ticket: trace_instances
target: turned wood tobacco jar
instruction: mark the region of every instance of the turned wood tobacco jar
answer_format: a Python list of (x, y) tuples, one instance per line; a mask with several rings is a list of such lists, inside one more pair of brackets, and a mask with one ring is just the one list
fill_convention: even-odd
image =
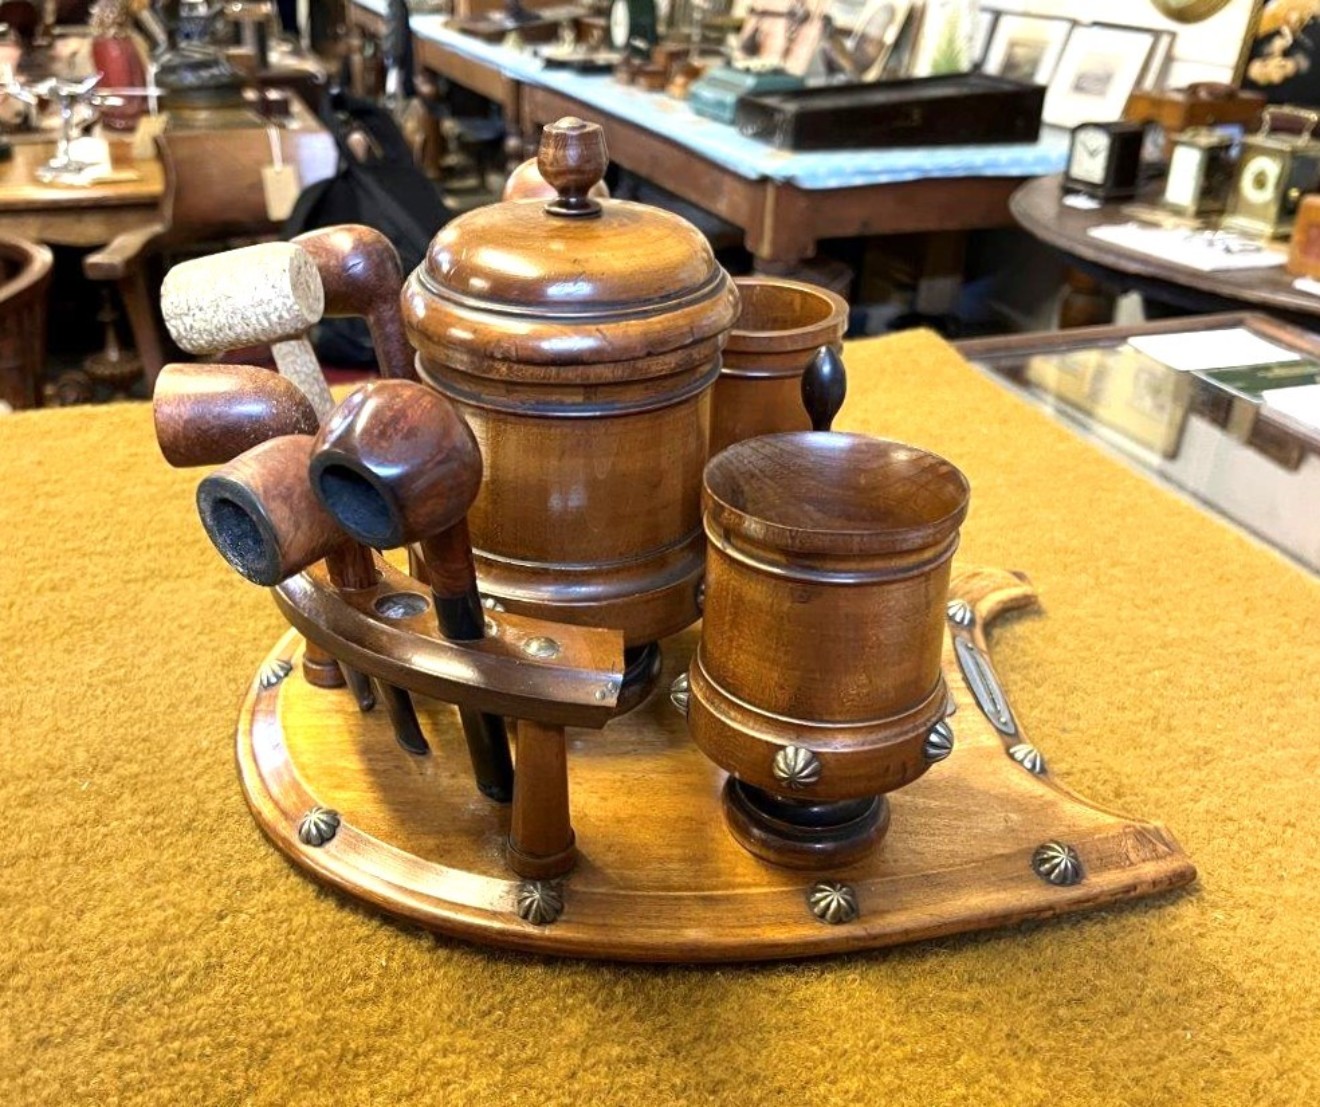
[[(914, 447), (852, 434), (796, 432), (762, 436), (735, 444), (713, 458), (704, 475), (705, 526), (709, 542), (703, 634), (690, 670), (689, 728), (696, 745), (742, 784), (798, 802), (844, 801), (879, 796), (916, 780), (942, 752), (930, 744), (949, 708), (940, 663), (950, 565), (968, 503), (968, 483), (950, 462)], [(865, 844), (874, 841), (882, 812), (872, 807)]]
[(714, 392), (710, 452), (712, 457), (734, 442), (769, 433), (812, 429), (801, 395), (802, 374), (822, 345), (840, 351), (848, 320), (848, 305), (837, 293), (806, 283), (779, 278), (754, 276), (735, 279), (740, 295), (740, 312), (725, 346), (722, 371)]
[(482, 589), (511, 610), (566, 622), (623, 629), (628, 645), (651, 643), (696, 621), (704, 558), (699, 489), (708, 451), (711, 391), (720, 371), (720, 353), (738, 310), (738, 293), (699, 231), (677, 216), (647, 206), (589, 195), (608, 165), (601, 128), (567, 117), (545, 129), (538, 160), (541, 173), (557, 192), (556, 198), (507, 201), (470, 212), (444, 227), (403, 290), (403, 313), (422, 379), (455, 403), (478, 438), (484, 461), (483, 484), (468, 518)]

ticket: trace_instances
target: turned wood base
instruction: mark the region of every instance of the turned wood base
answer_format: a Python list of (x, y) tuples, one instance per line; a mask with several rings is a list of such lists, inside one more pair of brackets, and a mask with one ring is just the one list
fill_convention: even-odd
[(781, 799), (730, 777), (721, 793), (727, 828), (735, 840), (752, 854), (770, 863), (798, 869), (814, 870), (844, 867), (864, 860), (879, 843), (890, 826), (890, 807), (885, 797), (873, 797), (867, 800), (815, 804), (796, 811)]
[[(432, 756), (413, 757), (398, 747), (383, 712), (359, 713), (351, 693), (310, 687), (301, 672), (302, 638), (290, 631), (272, 650), (246, 696), (236, 739), (240, 779), (255, 818), (277, 846), (313, 877), (374, 906), (460, 938), (521, 950), (622, 960), (685, 962), (785, 958), (866, 949), (1053, 916), (1165, 891), (1193, 881), (1196, 870), (1163, 827), (1111, 813), (1074, 796), (1054, 780), (997, 685), (985, 651), (984, 627), (998, 612), (1035, 603), (1032, 588), (1007, 573), (978, 570), (955, 577), (943, 666), (955, 707), (953, 752), (916, 782), (887, 796), (892, 823), (877, 847), (855, 862), (840, 857), (811, 872), (770, 864), (741, 847), (726, 825), (722, 793), (727, 778), (691, 744), (682, 714), (660, 693), (599, 731), (567, 729), (567, 761), (575, 867), (559, 880), (519, 878), (509, 863), (510, 807), (477, 798), (455, 708), (415, 696)], [(663, 687), (688, 668), (696, 629), (665, 641)], [(522, 829), (548, 842), (567, 828), (548, 826)], [(335, 907), (313, 904), (323, 929), (335, 922)]]

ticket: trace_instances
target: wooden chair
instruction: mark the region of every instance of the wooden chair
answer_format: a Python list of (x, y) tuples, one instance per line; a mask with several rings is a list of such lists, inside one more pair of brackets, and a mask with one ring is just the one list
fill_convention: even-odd
[(40, 407), (42, 403), (42, 378), (46, 357), (47, 300), (53, 261), (52, 253), (47, 247), (10, 235), (0, 234), (0, 398), (14, 408)]
[[(281, 227), (267, 216), (261, 171), (272, 164), (269, 132), (263, 128), (168, 132), (156, 140), (165, 173), (166, 185), (158, 221), (125, 233), (83, 260), (84, 274), (91, 280), (116, 282), (150, 389), (163, 365), (177, 357), (159, 316), (159, 291), (164, 252), (199, 251), (208, 246), (222, 247), (236, 239), (249, 240), (273, 237)], [(336, 174), (339, 155), (332, 135), (320, 128), (282, 129), (278, 132), (284, 164), (296, 166), (303, 189)]]

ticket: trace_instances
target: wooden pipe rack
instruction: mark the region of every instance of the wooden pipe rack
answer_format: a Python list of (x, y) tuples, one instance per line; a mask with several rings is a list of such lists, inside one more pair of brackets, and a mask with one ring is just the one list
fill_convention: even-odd
[[(517, 950), (638, 961), (759, 960), (860, 950), (1051, 916), (1160, 892), (1191, 882), (1196, 871), (1165, 828), (1098, 809), (1060, 786), (1014, 713), (989, 659), (986, 630), (1005, 611), (1035, 606), (1035, 592), (1022, 578), (997, 570), (963, 571), (952, 582), (941, 670), (950, 690), (956, 744), (940, 768), (892, 795), (893, 827), (873, 856), (835, 871), (804, 873), (765, 863), (739, 847), (726, 828), (719, 799), (726, 777), (689, 739), (685, 719), (662, 691), (688, 667), (698, 627), (667, 640), (659, 690), (634, 711), (614, 717), (623, 661), (621, 635), (492, 612), (493, 633), (477, 643), (450, 643), (440, 639), (419, 582), (382, 563), (380, 583), (371, 588), (337, 593), (320, 565), (275, 588), (276, 603), (294, 626), (269, 654), (249, 688), (238, 728), (238, 764), (245, 795), (261, 827), (300, 868), (353, 897), (448, 934)], [(433, 753), (420, 758), (399, 748), (382, 713), (361, 714), (348, 692), (311, 687), (297, 665), (304, 637), (356, 668), (414, 693)], [(473, 787), (452, 702), (516, 717), (518, 780), (513, 807), (484, 800)], [(554, 835), (568, 835), (571, 804), (570, 855), (553, 855)], [(531, 854), (518, 844), (530, 833)]]

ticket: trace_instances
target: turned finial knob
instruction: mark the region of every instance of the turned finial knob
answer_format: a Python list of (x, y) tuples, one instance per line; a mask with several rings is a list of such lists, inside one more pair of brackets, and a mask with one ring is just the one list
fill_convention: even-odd
[(801, 384), (801, 393), (804, 407), (815, 431), (829, 431), (835, 417), (842, 406), (846, 393), (846, 374), (842, 360), (836, 351), (828, 346), (821, 346), (804, 372)]
[(593, 186), (600, 182), (608, 165), (608, 156), (603, 132), (601, 126), (573, 117), (565, 117), (544, 128), (536, 164), (542, 176), (559, 194), (546, 205), (546, 211), (554, 215), (576, 217), (599, 215), (602, 209), (599, 202), (588, 195)]

